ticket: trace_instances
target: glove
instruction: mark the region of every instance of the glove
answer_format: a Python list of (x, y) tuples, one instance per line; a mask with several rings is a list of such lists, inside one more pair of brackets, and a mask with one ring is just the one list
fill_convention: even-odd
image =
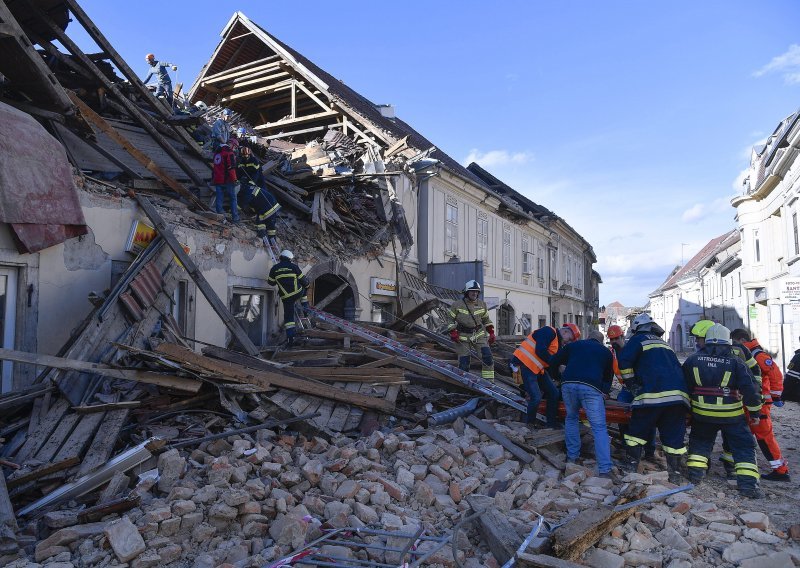
[(177, 71), (178, 69), (178, 67), (173, 65), (172, 68), (173, 71)]
[(454, 329), (450, 331), (450, 336), (451, 340), (455, 342), (459, 342), (460, 341), (460, 337), (459, 333), (457, 329)]
[(512, 376), (514, 380), (516, 385), (522, 385), (523, 381), (522, 377), (521, 370), (518, 369), (512, 372)]
[(488, 340), (489, 345), (493, 345), (496, 341), (495, 331), (494, 330), (494, 325), (490, 325), (486, 327), (486, 331), (487, 331), (489, 335)]
[(777, 396), (773, 395), (773, 406), (779, 408), (784, 406), (784, 402), (780, 396)]

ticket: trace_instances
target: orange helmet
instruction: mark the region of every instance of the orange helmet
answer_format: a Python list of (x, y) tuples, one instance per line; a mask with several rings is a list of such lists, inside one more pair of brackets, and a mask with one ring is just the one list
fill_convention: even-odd
[(581, 332), (577, 325), (573, 323), (564, 323), (562, 327), (570, 330), (572, 334), (575, 341), (579, 340), (581, 336)]
[(607, 330), (607, 335), (608, 339), (614, 339), (620, 337), (624, 333), (622, 329), (619, 325), (611, 325)]
[(148, 61), (156, 59), (153, 53), (148, 53), (146, 56), (146, 60)]

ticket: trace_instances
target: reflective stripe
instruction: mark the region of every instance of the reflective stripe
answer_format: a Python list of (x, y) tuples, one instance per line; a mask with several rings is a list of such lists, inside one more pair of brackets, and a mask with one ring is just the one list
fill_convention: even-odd
[(731, 373), (730, 371), (726, 371), (723, 376), (723, 378), (719, 386), (723, 388), (727, 387), (731, 377)]
[(760, 404), (756, 406), (747, 406), (747, 410), (752, 413), (755, 413), (760, 411), (763, 407), (763, 406), (764, 405)]
[(493, 379), (495, 377), (495, 373), (494, 370), (485, 370), (487, 371), (482, 371), (481, 374), (482, 378), (489, 378)]
[(639, 445), (643, 446), (647, 444), (647, 440), (635, 437), (625, 433), (624, 437), (626, 445), (634, 447)]
[(692, 410), (693, 413), (701, 416), (716, 417), (721, 417), (719, 418), (727, 417), (727, 418), (739, 416), (745, 414), (741, 408), (737, 411), (724, 411), (706, 410), (700, 409), (693, 407)]
[(695, 367), (692, 368), (693, 374), (695, 381), (698, 386), (702, 386), (702, 382), (699, 373), (699, 368), (695, 366)]
[(777, 459), (779, 460), (772, 460), (769, 462), (772, 469), (777, 469), (779, 468), (785, 464), (785, 460), (781, 459)]
[(637, 406), (651, 404), (659, 404), (673, 402), (679, 402), (688, 404), (689, 398), (685, 392), (678, 390), (672, 390), (655, 393), (642, 393), (635, 397), (634, 401), (630, 404)]
[(296, 324), (293, 320), (292, 322), (286, 322), (285, 325), (286, 328), (292, 328), (296, 326)]
[(744, 462), (735, 463), (735, 474), (738, 475), (752, 476), (753, 477), (760, 478), (760, 473), (757, 466), (755, 464)]
[(687, 467), (691, 467), (704, 469), (708, 469), (708, 457), (697, 454), (689, 454), (687, 458)]
[(662, 444), (663, 449), (666, 453), (676, 455), (682, 455), (687, 453), (687, 449), (685, 446), (681, 448), (673, 448), (666, 446)]
[(721, 460), (732, 464), (734, 461), (731, 453), (727, 452), (723, 452), (721, 456)]
[[(537, 343), (533, 338), (532, 333), (522, 341), (513, 354), (517, 358), (530, 370), (535, 374), (541, 374), (549, 365), (540, 359), (536, 354)], [(558, 331), (551, 327), (554, 332), (554, 338), (548, 346), (547, 352), (552, 355), (556, 353), (558, 349)]]
[(643, 345), (642, 347), (643, 351), (645, 351), (656, 348), (664, 348), (669, 350), (672, 351), (672, 350), (668, 345), (659, 343), (657, 344)]
[(625, 368), (627, 369), (620, 369), (620, 373), (623, 379), (625, 380), (634, 377), (634, 369), (630, 368)]

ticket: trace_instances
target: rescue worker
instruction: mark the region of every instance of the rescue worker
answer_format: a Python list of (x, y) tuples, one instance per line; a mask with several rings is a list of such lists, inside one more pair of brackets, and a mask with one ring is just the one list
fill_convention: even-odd
[(631, 327), (633, 334), (619, 355), (619, 365), (622, 379), (633, 395), (631, 419), (628, 432), (625, 437), (627, 456), (621, 467), (626, 471), (632, 472), (637, 470), (645, 446), (656, 427), (666, 456), (668, 477), (670, 483), (679, 483), (683, 457), (687, 451), (684, 441), (686, 426), (686, 410), (689, 406), (689, 399), (683, 378), (680, 364), (674, 352), (661, 337), (665, 331), (647, 314), (642, 312), (633, 321)]
[(288, 250), (283, 250), (280, 254), (279, 261), (270, 270), (267, 281), (269, 285), (277, 286), (280, 298), (282, 302), (284, 315), (284, 324), (287, 340), (287, 347), (291, 349), (294, 345), (295, 331), (295, 303), (299, 299), (303, 309), (309, 308), (309, 304), (306, 292), (309, 282), (307, 278), (302, 272), (298, 265), (293, 262), (294, 254)]
[(228, 144), (230, 137), (230, 127), (228, 122), (233, 114), (233, 110), (226, 108), (222, 110), (220, 116), (215, 121), (212, 126), (211, 132), (212, 144), (212, 150), (216, 152), (223, 144)]
[(256, 216), (256, 224), (257, 234), (262, 240), (265, 246), (275, 246), (276, 228), (275, 224), (276, 216), (281, 207), (275, 198), (267, 189), (260, 162), (254, 155), (251, 149), (247, 146), (240, 146), (240, 157), (237, 170), (237, 176), (240, 183), (240, 189), (237, 196), (238, 205), (245, 212)]
[(683, 375), (691, 396), (692, 420), (687, 467), (689, 481), (696, 484), (704, 478), (718, 430), (724, 432), (730, 442), (735, 461), (735, 469), (738, 491), (744, 496), (752, 498), (764, 497), (758, 485), (759, 471), (755, 461), (755, 441), (747, 425), (745, 406), (750, 413), (750, 425), (757, 424), (762, 404), (754, 381), (746, 366), (731, 350), (730, 331), (719, 323), (706, 330), (704, 346), (697, 352), (689, 356), (683, 365)]
[(786, 370), (786, 374), (784, 386), (784, 390), (781, 401), (790, 400), (800, 402), (800, 349), (795, 351), (795, 352)]
[(750, 350), (761, 371), (761, 384), (762, 406), (757, 424), (751, 424), (751, 430), (763, 454), (769, 462), (772, 472), (761, 476), (765, 480), (789, 482), (790, 478), (787, 461), (782, 457), (781, 450), (774, 434), (771, 413), (772, 406), (779, 407), (783, 405), (781, 398), (783, 391), (783, 375), (771, 356), (761, 347), (757, 339), (753, 338), (747, 330), (739, 328), (731, 332), (731, 340), (733, 344), (743, 346)]
[[(757, 390), (760, 391), (760, 385), (762, 380), (760, 367), (748, 348), (740, 344), (732, 344), (731, 349), (732, 353), (742, 360), (748, 368), (757, 384)], [(734, 460), (730, 445), (724, 432), (722, 434), (722, 443), (723, 451), (719, 459), (725, 470), (728, 479), (735, 479), (736, 475), (734, 465)], [(699, 320), (691, 329), (690, 334), (694, 336), (696, 341), (696, 348), (699, 350), (704, 346), (706, 333), (716, 323), (711, 320)]]
[(226, 196), (229, 197), (233, 223), (238, 223), (240, 219), (237, 205), (236, 190), (235, 186), (237, 181), (236, 158), (226, 142), (219, 147), (214, 156), (212, 171), (212, 182), (216, 189), (215, 209), (217, 213), (224, 215), (224, 202)]
[(157, 97), (164, 97), (171, 108), (173, 104), (173, 92), (171, 80), (168, 70), (170, 67), (173, 71), (177, 71), (178, 67), (170, 63), (156, 60), (154, 54), (148, 53), (146, 56), (146, 61), (150, 67), (149, 73), (143, 81), (145, 85), (155, 76), (157, 79), (157, 86), (154, 94)]
[(463, 294), (463, 299), (455, 301), (449, 308), (448, 313), (450, 321), (447, 328), (451, 338), (455, 342), (459, 368), (469, 373), (470, 363), (470, 348), (474, 347), (480, 351), (482, 362), (481, 378), (494, 382), (495, 377), (494, 370), (494, 362), (490, 346), (496, 342), (494, 327), (489, 317), (486, 303), (479, 297), (481, 293), (481, 285), (475, 280), (470, 280), (465, 283)]
[(566, 323), (560, 328), (545, 326), (533, 331), (515, 350), (510, 361), (511, 368), (523, 396), (528, 399), (526, 420), (528, 424), (535, 424), (537, 411), (542, 398), (542, 390), (547, 399), (546, 412), (546, 428), (561, 428), (558, 419), (559, 392), (547, 370), (551, 364), (552, 357), (564, 346), (580, 339), (582, 333), (574, 323)]
[[(616, 400), (623, 403), (630, 404), (633, 400), (633, 395), (625, 385), (620, 373), (618, 360), (619, 354), (624, 346), (626, 341), (621, 327), (615, 324), (610, 326), (607, 330), (607, 337), (610, 343), (610, 349), (613, 359), (613, 371), (615, 376), (619, 382), (621, 387)], [(656, 433), (653, 431), (644, 449), (644, 459), (651, 460), (655, 458), (655, 444)], [(628, 431), (628, 424), (619, 424), (619, 431), (623, 441), (625, 440), (624, 436)]]
[(592, 430), (599, 477), (611, 478), (612, 461), (606, 419), (605, 400), (608, 396), (613, 378), (613, 357), (603, 345), (603, 334), (597, 330), (592, 330), (587, 340), (576, 340), (566, 345), (551, 358), (550, 364), (556, 369), (563, 364), (565, 368), (561, 375), (561, 388), (566, 412), (565, 427), (565, 441), (567, 452), (567, 461), (575, 463), (580, 454), (581, 444), (579, 421), (579, 410), (583, 408)]

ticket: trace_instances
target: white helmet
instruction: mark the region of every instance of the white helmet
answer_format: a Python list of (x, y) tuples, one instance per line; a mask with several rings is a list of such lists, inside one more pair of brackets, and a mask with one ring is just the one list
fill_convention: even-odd
[(202, 101), (198, 101), (194, 106), (199, 109), (199, 110), (204, 111), (208, 110), (208, 107), (206, 103)]
[(477, 281), (473, 279), (474, 280), (470, 280), (465, 283), (463, 292), (466, 294), (466, 292), (474, 290), (479, 292), (481, 291), (481, 287), (479, 283)]
[(282, 251), (281, 251), (279, 256), (283, 258), (285, 258), (289, 260), (293, 260), (294, 256), (292, 252), (290, 250), (286, 249)]
[(636, 332), (648, 325), (654, 323), (652, 319), (648, 313), (642, 313), (637, 315), (632, 322), (631, 327), (632, 331)]
[(705, 337), (706, 344), (729, 345), (731, 344), (730, 336), (732, 334), (728, 328), (720, 324), (715, 324), (707, 330)]

